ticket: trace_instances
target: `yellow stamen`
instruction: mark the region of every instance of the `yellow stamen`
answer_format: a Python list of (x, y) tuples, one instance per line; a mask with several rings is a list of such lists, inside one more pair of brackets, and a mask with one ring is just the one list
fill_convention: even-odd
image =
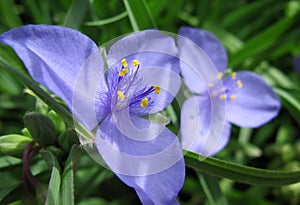
[(118, 98), (121, 100), (123, 100), (125, 97), (124, 93), (121, 91), (117, 91)]
[(140, 104), (140, 105), (142, 108), (146, 108), (149, 102), (148, 98), (143, 98)]
[(220, 72), (218, 73), (216, 78), (219, 79), (221, 79), (223, 77), (223, 73)]
[(221, 95), (218, 97), (222, 100), (226, 100), (227, 96), (224, 94), (222, 95)]
[(121, 61), (122, 65), (124, 68), (128, 67), (128, 63), (127, 63), (126, 59), (122, 59)]
[(208, 83), (207, 86), (211, 88), (212, 86), (213, 88), (213, 83)]
[(237, 73), (236, 72), (232, 72), (231, 75), (232, 79), (235, 79), (237, 75)]
[(135, 59), (135, 60), (132, 61), (133, 65), (136, 67), (140, 65), (140, 62), (139, 61)]
[(118, 75), (121, 77), (126, 75), (128, 73), (128, 69), (127, 68), (123, 68), (119, 73)]
[(240, 88), (244, 87), (243, 86), (243, 84), (241, 80), (238, 80), (237, 82), (237, 86)]
[(233, 95), (231, 95), (230, 98), (233, 102), (234, 101), (236, 100), (236, 97)]
[(152, 87), (156, 90), (154, 91), (156, 94), (160, 94), (160, 86), (158, 85), (153, 85)]

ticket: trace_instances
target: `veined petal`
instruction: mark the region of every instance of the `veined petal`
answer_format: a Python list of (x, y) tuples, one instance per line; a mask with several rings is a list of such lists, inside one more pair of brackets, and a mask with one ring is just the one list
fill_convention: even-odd
[(178, 44), (179, 52), (180, 65), (181, 73), (184, 79), (184, 81), (187, 86), (193, 93), (200, 94), (206, 93), (208, 88), (207, 84), (215, 84), (218, 79), (216, 77), (218, 72), (213, 63), (209, 57), (204, 51), (204, 50), (195, 43), (187, 38), (178, 35), (177, 40)]
[(224, 103), (219, 103), (213, 98), (209, 98), (209, 96), (195, 96), (187, 99), (184, 103), (181, 112), (181, 126), (182, 144), (183, 148), (188, 150), (208, 156), (214, 155), (215, 154), (224, 148), (228, 141), (230, 136), (230, 132), (231, 128), (229, 122), (224, 118), (226, 117)]
[[(96, 110), (94, 103), (95, 99), (96, 87), (98, 86), (98, 92), (107, 90), (104, 78), (104, 65), (102, 56), (96, 44), (86, 36), (75, 30), (68, 28), (59, 26), (37, 25), (29, 25), (13, 29), (3, 34), (0, 38), (0, 42), (9, 45), (16, 51), (17, 55), (21, 58), (33, 79), (46, 87), (64, 100), (73, 113), (89, 130), (96, 126), (97, 121), (95, 116)], [(99, 86), (101, 80), (103, 86)], [(96, 107), (102, 107), (99, 103)]]
[(151, 114), (156, 113), (162, 110), (163, 110), (173, 101), (179, 90), (181, 85), (181, 79), (179, 75), (175, 72), (169, 69), (165, 69), (160, 67), (151, 66), (153, 67), (149, 67), (143, 68), (139, 71), (139, 75), (144, 79), (144, 83), (147, 85), (151, 86), (158, 85), (160, 88), (160, 93), (158, 94), (154, 92), (149, 95), (148, 98), (151, 99), (152, 104), (151, 105), (150, 110), (145, 109), (140, 107), (136, 107), (132, 108), (132, 112), (138, 115)]
[(179, 29), (178, 34), (193, 41), (195, 43), (201, 48), (202, 48), (212, 61), (219, 72), (224, 72), (227, 67), (228, 61), (228, 59), (226, 51), (223, 45), (218, 39), (215, 35), (208, 31), (201, 29), (194, 28), (186, 26), (184, 26)]
[[(230, 94), (234, 96), (235, 100), (227, 100), (227, 107), (226, 112), (228, 121), (242, 127), (256, 127), (260, 126), (275, 117), (278, 113), (281, 105), (278, 97), (269, 85), (258, 75), (252, 72), (248, 72), (238, 72), (235, 80), (229, 77), (224, 80), (224, 87), (231, 88)], [(237, 86), (237, 80), (239, 80), (242, 86)]]
[(296, 71), (296, 72), (300, 73), (300, 55), (299, 55), (295, 57), (294, 60), (294, 68)]
[[(118, 125), (116, 123), (128, 123), (123, 120), (116, 122), (112, 117), (108, 117), (101, 124), (96, 136), (96, 145), (100, 154), (109, 167), (115, 172), (122, 181), (136, 190), (141, 200), (145, 204), (177, 204), (173, 197), (176, 197), (184, 181), (185, 170), (183, 156), (179, 142), (175, 135), (165, 128), (160, 133), (156, 138), (148, 141), (142, 141), (143, 136), (128, 136), (131, 135), (136, 135), (136, 132), (128, 133), (124, 134), (122, 130), (118, 129)], [(149, 121), (133, 116), (131, 116), (132, 123), (139, 129), (146, 129), (146, 133), (149, 125)], [(141, 141), (133, 140), (137, 137), (140, 137)]]
[(135, 58), (141, 62), (141, 68), (149, 67), (153, 66), (160, 67), (173, 70), (175, 72), (179, 73), (179, 68), (178, 61), (177, 57), (178, 51), (173, 38), (163, 35), (161, 31), (155, 30), (147, 30), (131, 34), (124, 37), (114, 43), (111, 47), (108, 53), (107, 60), (109, 67), (110, 67), (119, 62), (124, 58), (128, 59), (128, 63), (131, 63)]

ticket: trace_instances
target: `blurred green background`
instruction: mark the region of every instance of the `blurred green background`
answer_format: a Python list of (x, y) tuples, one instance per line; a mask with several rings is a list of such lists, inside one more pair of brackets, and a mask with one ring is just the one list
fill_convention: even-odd
[[(241, 70), (250, 70), (261, 74), (274, 89), (282, 100), (282, 108), (278, 117), (264, 126), (256, 129), (249, 129), (233, 127), (230, 143), (217, 157), (236, 163), (262, 168), (286, 170), (300, 170), (300, 129), (300, 72), (295, 71), (293, 65), (294, 57), (300, 54), (300, 1), (292, 0), (222, 0), (123, 0), (4, 0), (0, 0), (0, 34), (10, 29), (27, 24), (42, 24), (63, 25), (77, 29), (91, 38), (99, 45), (121, 35), (135, 31), (155, 27), (161, 30), (172, 32), (176, 34), (180, 26), (188, 25), (206, 29), (214, 33), (223, 43), (227, 49), (229, 56), (229, 67), (236, 71)], [(193, 205), (202, 204), (229, 204), (260, 205), (300, 204), (300, 183), (279, 187), (266, 187), (246, 185), (234, 182), (228, 179), (221, 179), (208, 176), (187, 168), (186, 180), (178, 198), (181, 204)], [(110, 172), (100, 166), (82, 151), (80, 160), (74, 160), (75, 167), (74, 172), (74, 191), (75, 204), (86, 205), (106, 204), (121, 205), (140, 203), (134, 191), (125, 185)], [(29, 134), (24, 128), (23, 116), (26, 112), (35, 111), (49, 116), (55, 127), (55, 135), (59, 135), (65, 130), (66, 126), (58, 116), (50, 110), (48, 106), (36, 98), (12, 75), (0, 66), (0, 136), (11, 134)], [(6, 153), (0, 153), (0, 204), (36, 204), (36, 198), (43, 195), (33, 189), (30, 193), (25, 193), (22, 181), (22, 159), (10, 156)], [(31, 169), (33, 173), (46, 188), (52, 172), (47, 168), (46, 161), (39, 153), (31, 160)], [(26, 74), (26, 70), (11, 48), (0, 44), (0, 55), (12, 65)], [(58, 145), (48, 149), (57, 156), (59, 167), (63, 168), (68, 162), (66, 161), (70, 151)]]

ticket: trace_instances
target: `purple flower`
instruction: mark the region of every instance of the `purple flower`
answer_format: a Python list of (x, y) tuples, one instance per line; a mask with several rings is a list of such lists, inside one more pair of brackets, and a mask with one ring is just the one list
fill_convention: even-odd
[(296, 72), (300, 74), (300, 55), (299, 55), (295, 57), (294, 60), (294, 68)]
[[(143, 204), (179, 204), (175, 199), (184, 181), (185, 168), (180, 144), (176, 136), (161, 124), (152, 122), (141, 116), (155, 113), (162, 110), (173, 100), (181, 85), (177, 57), (177, 49), (172, 38), (166, 37), (156, 30), (150, 30), (129, 35), (115, 42), (110, 48), (106, 59), (104, 59), (105, 49), (99, 49), (91, 39), (77, 31), (64, 27), (40, 25), (28, 25), (11, 30), (0, 36), (0, 42), (11, 46), (23, 61), (33, 79), (41, 84), (63, 99), (76, 118), (90, 130), (97, 130), (94, 139), (98, 151), (110, 169), (127, 185), (134, 188)], [(106, 62), (109, 68), (106, 73)]]
[(189, 27), (181, 27), (178, 34), (192, 41), (188, 43), (179, 38), (178, 42), (179, 46), (180, 58), (190, 56), (190, 62), (181, 62), (181, 72), (187, 87), (191, 90), (194, 95), (186, 100), (183, 105), (181, 112), (181, 126), (182, 142), (183, 148), (209, 156), (213, 155), (222, 149), (228, 142), (231, 128), (230, 123), (243, 127), (255, 128), (267, 122), (276, 116), (280, 108), (280, 102), (277, 96), (269, 85), (258, 75), (253, 72), (249, 72), (245, 71), (237, 72), (226, 71), (227, 63), (228, 60), (225, 48), (214, 35), (207, 31)]

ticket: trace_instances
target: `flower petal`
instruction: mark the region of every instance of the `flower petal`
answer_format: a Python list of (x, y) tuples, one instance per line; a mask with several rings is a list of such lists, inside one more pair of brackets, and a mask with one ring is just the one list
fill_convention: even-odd
[(175, 72), (179, 73), (179, 67), (177, 58), (178, 50), (175, 44), (174, 39), (165, 35), (161, 31), (155, 30), (147, 30), (131, 34), (126, 36), (119, 40), (114, 43), (109, 50), (107, 58), (108, 65), (110, 67), (121, 61), (121, 59), (126, 58), (130, 64), (135, 58), (141, 62), (141, 68), (150, 67), (155, 66), (173, 70)]
[[(59, 26), (37, 25), (28, 25), (13, 29), (3, 34), (0, 38), (1, 43), (9, 45), (16, 51), (17, 55), (21, 58), (33, 79), (46, 87), (64, 100), (70, 109), (79, 117), (84, 113), (91, 113), (89, 112), (84, 112), (78, 107), (78, 113), (72, 109), (72, 101), (74, 88), (87, 91), (91, 86), (86, 84), (87, 80), (82, 78), (84, 72), (81, 72), (81, 68), (90, 71), (84, 76), (100, 75), (99, 79), (102, 78), (104, 67), (98, 47), (91, 39), (77, 31), (69, 28)], [(92, 83), (92, 87), (97, 83), (94, 78), (92, 79), (87, 79)], [(76, 85), (78, 78), (85, 81), (80, 83), (80, 85)], [(93, 89), (92, 89), (83, 96), (88, 96)], [(80, 106), (85, 107), (93, 101), (89, 101), (87, 104)], [(81, 116), (83, 121), (87, 117)], [(82, 104), (85, 100), (81, 99)], [(80, 95), (78, 91), (77, 97)], [(79, 98), (76, 98), (77, 102)]]
[(299, 55), (295, 57), (294, 60), (294, 68), (296, 72), (300, 73), (300, 55)]
[[(238, 72), (235, 80), (229, 77), (224, 80), (224, 88), (231, 88), (231, 95), (235, 96), (235, 101), (227, 100), (227, 107), (226, 112), (228, 121), (242, 127), (257, 127), (267, 122), (273, 118), (278, 114), (280, 107), (280, 102), (278, 97), (269, 85), (258, 75), (252, 72), (243, 72)], [(237, 86), (237, 82), (239, 79), (243, 86)]]
[(213, 63), (206, 53), (203, 51), (204, 50), (192, 41), (187, 38), (178, 35), (177, 40), (178, 44), (179, 52), (180, 65), (181, 73), (184, 79), (184, 81), (187, 86), (193, 93), (200, 94), (206, 93), (207, 89), (208, 89), (207, 84), (215, 84), (216, 81), (217, 71)]
[(223, 45), (218, 39), (215, 35), (208, 31), (201, 29), (194, 28), (186, 26), (182, 26), (179, 30), (178, 34), (193, 41), (195, 43), (206, 52), (206, 53), (212, 61), (216, 67), (219, 72), (225, 72), (226, 67), (227, 69), (228, 59), (227, 54), (225, 49)]
[(153, 102), (149, 108), (152, 110), (148, 110), (140, 107), (140, 106), (135, 107), (130, 111), (138, 115), (153, 114), (165, 109), (174, 99), (178, 92), (180, 88), (181, 84), (181, 79), (179, 75), (171, 70), (152, 66), (154, 67), (150, 67), (144, 68), (139, 71), (139, 75), (144, 79), (145, 84), (149, 86), (158, 85), (160, 86), (160, 94), (152, 93), (147, 97)]
[[(175, 204), (174, 196), (176, 197), (184, 181), (185, 170), (183, 156), (179, 142), (175, 135), (165, 128), (164, 128), (156, 138), (149, 141), (143, 141), (143, 135), (134, 136), (136, 135), (136, 131), (124, 134), (117, 123), (123, 123), (126, 125), (127, 122), (121, 119), (116, 122), (114, 117), (107, 117), (99, 127), (96, 137), (96, 145), (100, 154), (112, 171), (116, 173), (121, 180), (129, 186), (133, 187), (137, 192), (144, 204)], [(138, 129), (142, 129), (146, 132), (154, 132), (148, 128), (150, 122), (147, 120), (133, 116), (131, 116), (131, 121)], [(142, 140), (140, 141), (133, 139), (138, 137)]]
[(224, 148), (228, 141), (229, 140), (231, 127), (225, 118), (225, 104), (218, 103), (217, 100), (210, 99), (209, 96), (195, 96), (187, 99), (184, 103), (181, 112), (181, 126), (182, 144), (183, 148), (188, 150), (202, 154), (208, 156), (214, 155), (215, 154)]

